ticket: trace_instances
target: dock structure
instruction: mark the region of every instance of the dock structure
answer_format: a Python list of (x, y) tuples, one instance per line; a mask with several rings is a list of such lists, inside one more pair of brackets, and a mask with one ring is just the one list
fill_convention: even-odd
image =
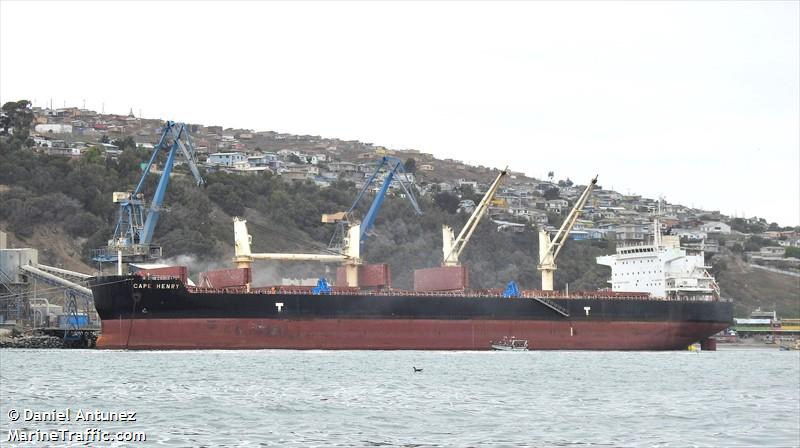
[(8, 248), (5, 232), (0, 232), (0, 325), (19, 328), (40, 330), (46, 334), (62, 337), (65, 341), (71, 338), (78, 338), (82, 341), (92, 340), (94, 336), (99, 330), (99, 323), (91, 291), (86, 284), (91, 275), (39, 263), (38, 250), (31, 248)]

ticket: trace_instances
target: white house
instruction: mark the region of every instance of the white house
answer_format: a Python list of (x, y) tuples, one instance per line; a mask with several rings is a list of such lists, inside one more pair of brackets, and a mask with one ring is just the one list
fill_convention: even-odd
[(220, 153), (214, 153), (210, 155), (207, 160), (207, 163), (212, 165), (227, 166), (232, 166), (244, 163), (248, 160), (245, 154), (232, 152), (222, 152)]
[(712, 222), (707, 222), (701, 225), (700, 230), (709, 234), (731, 234), (731, 228), (729, 225), (722, 222), (714, 221), (710, 221)]
[(563, 199), (555, 199), (553, 200), (548, 200), (545, 205), (545, 208), (550, 211), (557, 213), (561, 213), (563, 209), (567, 207), (569, 203)]
[(269, 167), (273, 168), (277, 167), (277, 163), (279, 160), (277, 154), (273, 153), (267, 153), (263, 154), (258, 154), (247, 157), (248, 164), (255, 167)]
[(673, 228), (670, 230), (670, 234), (689, 240), (696, 240), (698, 241), (707, 239), (707, 233), (697, 230), (678, 228)]
[(468, 181), (464, 179), (459, 179), (458, 182), (458, 187), (462, 187), (466, 185), (470, 186), (473, 190), (473, 191), (477, 189), (478, 185), (478, 182), (474, 181)]
[(54, 123), (52, 124), (37, 124), (34, 129), (34, 131), (41, 134), (48, 133), (73, 133), (73, 127), (68, 124), (62, 124)]

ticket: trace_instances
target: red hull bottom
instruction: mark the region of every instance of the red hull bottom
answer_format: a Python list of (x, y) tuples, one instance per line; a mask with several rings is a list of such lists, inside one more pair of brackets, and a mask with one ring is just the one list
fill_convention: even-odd
[(385, 350), (399, 349), (414, 350), (489, 350), (491, 341), (509, 337), (529, 340), (531, 350), (672, 350), (683, 349), (726, 328), (727, 323), (667, 322), (581, 322), (559, 321), (490, 320), (326, 319), (292, 320), (227, 318), (223, 319), (148, 319), (103, 321), (101, 335), (97, 342), (98, 348), (115, 349), (362, 349)]

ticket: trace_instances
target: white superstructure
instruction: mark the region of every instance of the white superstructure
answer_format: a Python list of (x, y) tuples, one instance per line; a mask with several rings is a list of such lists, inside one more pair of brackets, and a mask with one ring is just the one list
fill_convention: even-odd
[(669, 298), (687, 300), (712, 300), (719, 297), (719, 289), (714, 279), (708, 272), (704, 260), (703, 250), (689, 250), (681, 247), (679, 236), (661, 236), (660, 225), (657, 218), (654, 223), (654, 234), (653, 241), (649, 243), (639, 243), (630, 245), (618, 244), (616, 254), (597, 257), (597, 263), (611, 267), (612, 274), (609, 282), (614, 292), (648, 292), (655, 298)]

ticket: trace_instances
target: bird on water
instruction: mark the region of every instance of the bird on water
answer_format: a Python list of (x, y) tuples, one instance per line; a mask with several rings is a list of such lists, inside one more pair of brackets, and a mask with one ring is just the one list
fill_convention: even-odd
[(424, 371), (423, 370), (423, 368), (417, 368), (412, 366), (413, 372), (415, 373)]

